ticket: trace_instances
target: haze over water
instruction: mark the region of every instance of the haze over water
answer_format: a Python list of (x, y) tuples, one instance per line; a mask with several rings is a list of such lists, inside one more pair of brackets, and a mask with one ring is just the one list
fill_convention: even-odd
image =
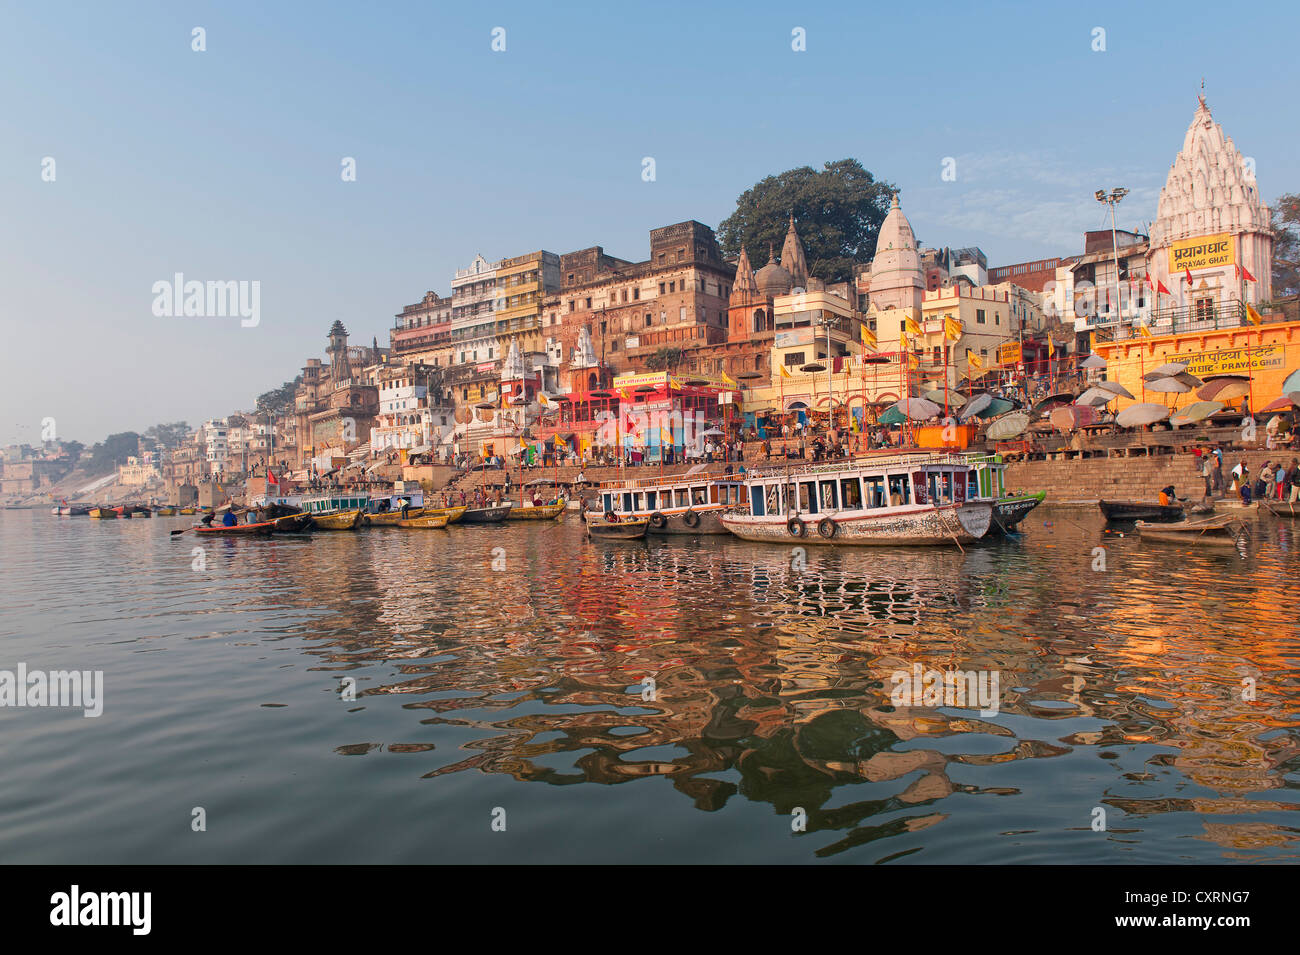
[[(807, 570), (791, 569), (791, 548), (715, 538), (586, 543), (577, 521), (411, 532), (379, 530), (266, 540), (168, 538), (191, 518), (104, 521), (0, 511), (0, 669), (103, 669), (104, 715), (90, 720), (74, 709), (0, 709), (0, 862), (903, 862), (907, 863), (1293, 861), (1300, 836), (1300, 642), (1294, 580), (1300, 557), (1300, 526), (1260, 517), (1245, 553), (1206, 555), (1107, 533), (1093, 511), (1038, 510), (1028, 518), (1023, 540), (938, 549), (807, 548)], [(890, 706), (891, 673), (914, 666), (1000, 672), (1000, 712)], [(807, 811), (807, 832), (791, 832), (795, 807)], [(191, 831), (193, 808), (206, 810), (207, 831)], [(1092, 571), (1096, 546), (1106, 546), (1106, 570)], [(344, 677), (356, 680), (356, 700), (340, 698)], [(1256, 680), (1256, 700), (1242, 700), (1244, 678)], [(193, 547), (203, 546), (205, 570), (192, 570)], [(1106, 832), (1092, 830), (1097, 806), (1106, 811)], [(506, 831), (492, 831), (495, 809), (505, 809)], [(655, 679), (655, 700), (641, 698), (644, 678)]]

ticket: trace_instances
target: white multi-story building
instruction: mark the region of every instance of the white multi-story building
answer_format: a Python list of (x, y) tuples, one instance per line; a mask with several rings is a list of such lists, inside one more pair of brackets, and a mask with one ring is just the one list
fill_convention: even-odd
[(205, 422), (202, 428), (202, 442), (205, 449), (205, 459), (207, 463), (207, 469), (209, 473), (224, 473), (227, 469), (229, 454), (229, 441), (228, 428), (225, 419), (212, 419)]
[(495, 312), (505, 303), (495, 277), (503, 259), (489, 264), (481, 255), (476, 255), (469, 268), (456, 271), (452, 281), (451, 364), (460, 365), (492, 362), (502, 357), (496, 354), (495, 327)]

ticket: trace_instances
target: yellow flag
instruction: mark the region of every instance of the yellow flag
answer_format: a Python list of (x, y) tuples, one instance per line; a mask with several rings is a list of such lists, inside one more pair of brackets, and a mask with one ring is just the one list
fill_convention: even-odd
[(908, 355), (909, 367), (910, 370), (916, 370), (919, 366), (919, 361), (915, 355)]
[(955, 341), (960, 338), (963, 332), (963, 327), (960, 322), (949, 317), (945, 317), (944, 324), (944, 332), (945, 338)]
[(733, 389), (738, 387), (737, 382), (729, 376), (724, 371), (721, 375), (722, 380), (728, 387)]
[(905, 317), (905, 328), (908, 333), (914, 335), (921, 335), (921, 329), (918, 323), (910, 317)]
[(867, 325), (863, 324), (861, 328), (861, 334), (863, 345), (869, 345), (874, 348), (877, 344), (877, 337), (875, 333), (869, 329)]
[(1257, 326), (1262, 324), (1262, 316), (1248, 303), (1246, 306), (1247, 315), (1250, 321)]
[(1047, 344), (1047, 353), (1049, 358), (1054, 356), (1054, 341), (1049, 337)]
[(900, 351), (906, 351), (908, 348), (907, 334), (905, 330), (900, 330), (900, 336), (899, 343)]
[(983, 368), (983, 363), (982, 358), (967, 348), (966, 355), (967, 362), (970, 367), (977, 368)]
[(779, 371), (782, 378), (793, 378), (787, 367), (783, 362), (779, 367)]

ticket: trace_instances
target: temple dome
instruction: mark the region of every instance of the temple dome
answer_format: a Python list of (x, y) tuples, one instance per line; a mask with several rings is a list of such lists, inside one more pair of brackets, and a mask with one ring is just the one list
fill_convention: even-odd
[(770, 250), (769, 262), (754, 275), (759, 292), (768, 297), (788, 294), (794, 286), (794, 279), (790, 272), (777, 263), (774, 252)]
[(892, 200), (891, 207), (881, 226), (874, 258), (871, 265), (872, 285), (877, 288), (877, 277), (895, 276), (899, 273), (913, 273), (918, 277), (922, 275), (921, 261), (912, 227), (901, 209), (896, 193)]

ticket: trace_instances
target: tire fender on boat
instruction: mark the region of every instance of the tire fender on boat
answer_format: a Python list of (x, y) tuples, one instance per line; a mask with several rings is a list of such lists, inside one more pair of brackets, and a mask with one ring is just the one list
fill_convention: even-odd
[(787, 522), (787, 528), (792, 537), (802, 538), (806, 532), (806, 527), (803, 521), (796, 515), (791, 515)]
[(700, 522), (699, 514), (692, 509), (688, 509), (683, 515), (682, 519), (684, 524), (688, 527), (693, 529), (698, 526)]
[(667, 518), (659, 511), (655, 511), (650, 517), (650, 525), (656, 529), (663, 529), (667, 523)]
[(835, 537), (838, 528), (835, 522), (830, 517), (825, 517), (818, 523), (817, 528), (819, 535), (825, 539), (831, 539)]

